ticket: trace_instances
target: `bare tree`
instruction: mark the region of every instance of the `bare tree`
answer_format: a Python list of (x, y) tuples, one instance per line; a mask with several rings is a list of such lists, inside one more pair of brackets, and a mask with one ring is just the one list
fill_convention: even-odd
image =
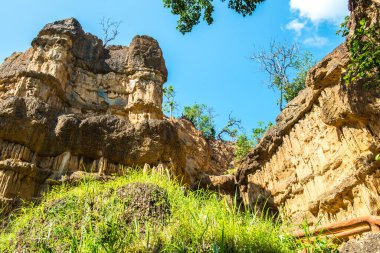
[(229, 114), (229, 119), (227, 123), (221, 130), (217, 135), (217, 139), (224, 141), (223, 136), (225, 134), (232, 138), (236, 138), (240, 129), (242, 131), (241, 120), (236, 118), (232, 116), (232, 113)]
[(262, 50), (253, 54), (251, 57), (251, 59), (257, 62), (261, 65), (262, 70), (269, 74), (270, 82), (269, 87), (279, 89), (280, 93), (279, 105), (281, 110), (283, 109), (284, 99), (284, 88), (290, 84), (289, 76), (292, 69), (296, 66), (298, 58), (299, 52), (299, 48), (297, 44), (293, 44), (289, 46), (279, 43), (274, 40), (270, 42), (269, 51)]
[(100, 21), (99, 25), (100, 24), (101, 25), (103, 33), (103, 44), (105, 48), (107, 46), (109, 42), (113, 41), (117, 36), (119, 33), (119, 27), (121, 23), (121, 21), (113, 21), (109, 18), (107, 18), (103, 17)]

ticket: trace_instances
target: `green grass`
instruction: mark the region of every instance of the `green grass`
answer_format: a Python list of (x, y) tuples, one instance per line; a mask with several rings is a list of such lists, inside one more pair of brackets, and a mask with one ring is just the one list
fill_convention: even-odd
[[(133, 170), (125, 176), (108, 182), (86, 181), (75, 187), (65, 185), (57, 187), (45, 195), (39, 205), (23, 208), (18, 216), (12, 219), (7, 228), (0, 232), (0, 252), (215, 252), (294, 252), (294, 241), (281, 230), (279, 224), (274, 224), (272, 220), (257, 216), (251, 212), (239, 212), (236, 206), (231, 206), (222, 198), (218, 194), (203, 190), (193, 191), (186, 191), (177, 183), (166, 176), (155, 173), (147, 175)], [(128, 183), (141, 182), (156, 185), (166, 190), (171, 212), (167, 219), (160, 224), (149, 221), (143, 222), (136, 220), (131, 223), (124, 222), (123, 215), (128, 207), (128, 203), (120, 199), (117, 190)]]

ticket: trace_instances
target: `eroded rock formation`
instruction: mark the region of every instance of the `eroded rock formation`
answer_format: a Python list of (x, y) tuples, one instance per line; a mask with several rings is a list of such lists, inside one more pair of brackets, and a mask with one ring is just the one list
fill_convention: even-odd
[(164, 117), (161, 109), (162, 101), (162, 84), (167, 80), (167, 72), (162, 53), (157, 41), (147, 36), (135, 36), (129, 47), (119, 46), (103, 47), (102, 41), (90, 34), (84, 32), (77, 20), (71, 18), (46, 25), (32, 42), (32, 47), (24, 53), (13, 53), (0, 67), (0, 198), (6, 201), (18, 197), (30, 199), (38, 195), (48, 187), (49, 179), (58, 180), (63, 176), (82, 170), (108, 175), (121, 173), (128, 166), (161, 165), (171, 169), (173, 174), (183, 179), (183, 183), (194, 184), (205, 174), (217, 175), (225, 171), (232, 157), (231, 149), (227, 147), (229, 154), (223, 155), (215, 145), (205, 140), (189, 121), (183, 120), (169, 120)]
[[(380, 153), (380, 88), (368, 88), (363, 82), (346, 86), (342, 80), (342, 75), (347, 65), (349, 58), (346, 44), (342, 44), (326, 57), (309, 72), (305, 89), (288, 105), (278, 117), (276, 125), (269, 130), (258, 145), (242, 163), (236, 176), (245, 203), (255, 204), (257, 200), (261, 202), (265, 200), (268, 204), (283, 207), (285, 212), (297, 223), (307, 220), (314, 223), (321, 219), (323, 223), (368, 215), (380, 215), (380, 161), (375, 161), (376, 154)], [(373, 23), (379, 23), (380, 3), (375, 1), (349, 1), (352, 13), (350, 21), (352, 30), (363, 16), (367, 16)]]

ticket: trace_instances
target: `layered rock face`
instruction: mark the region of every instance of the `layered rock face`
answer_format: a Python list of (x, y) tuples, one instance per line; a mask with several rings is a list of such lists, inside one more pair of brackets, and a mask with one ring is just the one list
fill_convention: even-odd
[(102, 41), (90, 34), (84, 32), (77, 20), (67, 19), (46, 25), (32, 42), (32, 47), (24, 53), (13, 53), (0, 67), (0, 196), (4, 201), (19, 197), (29, 200), (48, 188), (47, 179), (58, 180), (64, 175), (83, 170), (104, 174), (121, 174), (128, 166), (161, 165), (166, 167), (188, 184), (196, 184), (201, 176), (207, 174), (219, 174), (226, 170), (232, 156), (232, 150), (228, 155), (223, 155), (202, 137), (201, 133), (195, 129), (191, 123), (185, 120), (168, 120), (164, 118), (161, 108), (162, 102), (162, 84), (167, 80), (167, 72), (162, 53), (157, 41), (147, 36), (135, 36), (129, 47), (119, 46), (103, 47)]
[[(269, 130), (258, 145), (240, 165), (237, 175), (238, 184), (245, 203), (254, 205), (257, 201), (280, 207), (298, 224), (306, 219), (314, 224), (321, 219), (323, 223), (367, 215), (380, 215), (380, 161), (375, 161), (375, 157), (380, 151), (380, 88), (367, 88), (366, 84), (358, 83), (346, 86), (341, 79), (349, 58), (346, 45), (342, 44), (326, 57), (309, 72), (306, 87), (283, 111), (278, 117), (276, 125)], [(355, 27), (355, 22), (366, 14), (374, 23), (379, 21), (380, 6), (378, 1), (349, 1), (352, 9), (351, 28)]]
[(156, 40), (146, 36), (136, 36), (129, 47), (115, 46), (105, 49), (101, 40), (90, 34), (84, 33), (78, 21), (73, 18), (46, 25), (32, 42), (32, 48), (25, 53), (15, 53), (3, 63), (0, 70), (1, 76), (0, 98), (5, 98), (11, 96), (37, 98), (57, 110), (67, 113), (76, 113), (95, 112), (113, 114), (122, 119), (127, 119), (133, 123), (148, 119), (162, 119), (162, 84), (166, 81), (167, 72), (161, 50)]

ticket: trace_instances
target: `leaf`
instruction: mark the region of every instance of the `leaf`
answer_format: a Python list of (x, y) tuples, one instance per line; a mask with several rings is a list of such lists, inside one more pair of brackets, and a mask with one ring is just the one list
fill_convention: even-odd
[(375, 159), (376, 161), (380, 161), (380, 153), (376, 155)]
[(215, 253), (219, 253), (217, 245), (214, 243), (213, 248), (213, 252)]

